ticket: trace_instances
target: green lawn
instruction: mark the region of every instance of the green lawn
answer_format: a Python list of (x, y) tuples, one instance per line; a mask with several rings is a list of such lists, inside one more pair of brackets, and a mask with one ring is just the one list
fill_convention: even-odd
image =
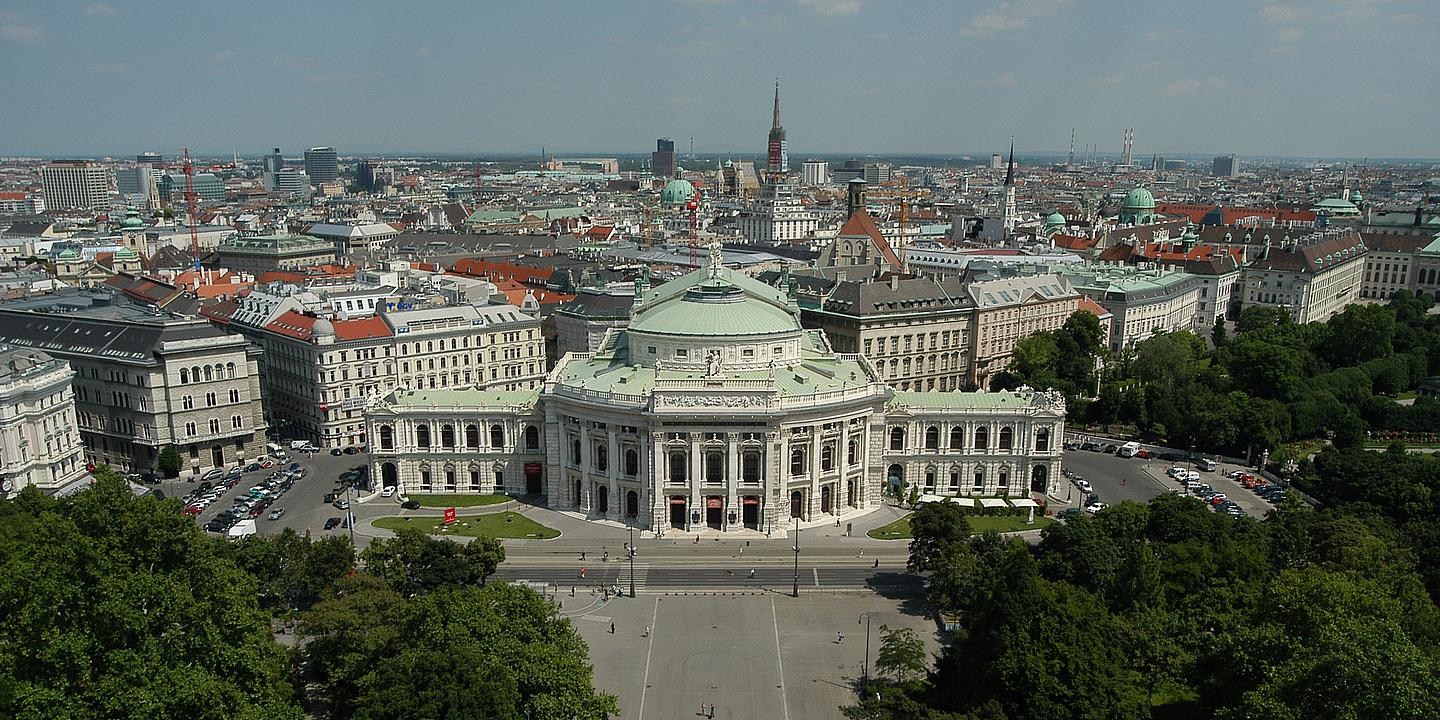
[[(1024, 516), (966, 516), (974, 535), (993, 530), (1000, 533), (1027, 530), (1039, 529), (1055, 523), (1053, 518), (1037, 517), (1034, 523), (1027, 525)], [(910, 514), (895, 521), (870, 531), (867, 536), (875, 539), (892, 540), (911, 539)]]
[(418, 527), (433, 535), (507, 538), (518, 539), (546, 539), (558, 537), (561, 533), (514, 511), (476, 515), (459, 515), (456, 524), (447, 529), (443, 529), (443, 519), (431, 516), (401, 517), (392, 516), (379, 518), (372, 523), (379, 528), (394, 530), (404, 527)]
[(424, 507), (435, 508), (464, 507), (477, 507), (497, 504), (509, 501), (511, 497), (503, 495), (470, 495), (450, 494), (428, 495), (417, 494), (408, 497)]

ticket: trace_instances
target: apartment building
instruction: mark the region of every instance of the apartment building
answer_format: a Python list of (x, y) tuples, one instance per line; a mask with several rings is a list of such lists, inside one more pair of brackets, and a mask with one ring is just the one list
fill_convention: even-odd
[[(1360, 234), (1367, 249), (1364, 261), (1364, 277), (1360, 292), (1361, 299), (1388, 300), (1398, 290), (1420, 291), (1422, 280), (1418, 255), (1436, 239), (1432, 236), (1426, 235), (1368, 232)], [(1432, 279), (1428, 284), (1432, 286), (1436, 284)]]
[(67, 292), (0, 303), (0, 340), (19, 348), (42, 349), (50, 356), (68, 361), (74, 370), (73, 388), (76, 418), (87, 461), (127, 471), (155, 470), (161, 448), (174, 443), (189, 471), (233, 465), (264, 453), (266, 423), (262, 406), (258, 368), (259, 351), (251, 347), (242, 336), (220, 330), (202, 319), (177, 318), (131, 305), (108, 294)]
[(0, 497), (12, 496), (29, 484), (46, 491), (55, 490), (83, 476), (86, 471), (83, 446), (77, 428), (75, 406), (71, 383), (75, 375), (68, 364), (42, 351), (25, 348), (2, 348), (0, 352)]
[(969, 371), (965, 386), (985, 389), (996, 374), (1008, 367), (1019, 342), (1034, 333), (1059, 329), (1077, 308), (1080, 295), (1062, 276), (1050, 274), (1014, 277), (970, 283), (965, 287), (973, 303), (972, 358), (968, 361)]
[(368, 444), (362, 415), (367, 402), (400, 388), (421, 389), (453, 387), (510, 390), (537, 388), (546, 370), (541, 321), (510, 305), (477, 305), (461, 304), (390, 312), (350, 318), (326, 318), (292, 309), (279, 313), (254, 335), (265, 350), (268, 398), (279, 431), (287, 437), (311, 440), (326, 448)]
[(1307, 235), (1283, 245), (1266, 245), (1257, 258), (1242, 273), (1242, 307), (1265, 306), (1285, 309), (1296, 323), (1323, 322), (1359, 299), (1365, 273), (1367, 249), (1359, 234), (1352, 229), (1346, 228)]
[(1187, 273), (1161, 269), (1124, 267), (1082, 268), (1060, 266), (1053, 270), (1064, 277), (1076, 291), (1098, 304), (1113, 316), (1109, 330), (1110, 348), (1116, 350), (1134, 345), (1154, 335), (1177, 330), (1202, 331), (1209, 328), (1197, 328), (1197, 316), (1202, 282), (1196, 277)]

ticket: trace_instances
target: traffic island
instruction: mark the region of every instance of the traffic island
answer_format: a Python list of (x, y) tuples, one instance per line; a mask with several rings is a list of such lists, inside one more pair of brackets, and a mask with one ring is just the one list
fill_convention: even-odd
[(419, 528), (434, 536), (489, 537), (504, 539), (551, 539), (561, 536), (559, 531), (539, 523), (521, 514), (513, 512), (502, 512), (477, 515), (459, 515), (454, 523), (446, 524), (441, 517), (410, 517), (388, 516), (375, 519), (372, 523), (374, 527), (393, 531), (408, 527)]

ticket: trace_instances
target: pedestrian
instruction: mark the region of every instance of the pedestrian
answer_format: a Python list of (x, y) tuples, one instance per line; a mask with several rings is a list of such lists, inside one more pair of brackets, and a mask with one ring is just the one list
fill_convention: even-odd
[(571, 591), (571, 597), (575, 597), (576, 593), (576, 589), (575, 585), (572, 584)]
[(650, 633), (650, 627), (645, 625), (644, 632), (642, 636), (643, 637), (648, 637)]
[(839, 644), (843, 643), (844, 637), (843, 633), (837, 632), (837, 636), (836, 643)]
[(859, 553), (859, 557), (863, 558), (864, 556), (864, 552), (865, 552), (864, 548), (860, 548)]
[(697, 536), (694, 539), (694, 544), (698, 544), (700, 539), (697, 534)]
[(616, 627), (614, 622), (612, 621), (610, 624), (610, 634), (614, 635), (616, 632)]
[(714, 704), (710, 704), (708, 710), (708, 718), (714, 718), (715, 714), (715, 708)]
[(1122, 478), (1122, 486), (1124, 486), (1127, 484), (1128, 480), (1128, 478)]
[(756, 572), (754, 568), (751, 568), (749, 572), (749, 576), (751, 579), (755, 578)]
[(609, 550), (605, 551), (602, 558), (602, 562), (608, 562), (608, 551)]
[(743, 556), (744, 548), (743, 546), (739, 548), (739, 554), (742, 558)]
[(586, 555), (585, 551), (581, 551), (580, 554), (580, 561), (584, 562), (586, 559)]
[(874, 561), (873, 567), (876, 568), (878, 568), (878, 564), (879, 562), (877, 557)]
[(578, 574), (579, 578), (584, 579), (586, 576), (586, 569), (583, 567), (581, 567)]

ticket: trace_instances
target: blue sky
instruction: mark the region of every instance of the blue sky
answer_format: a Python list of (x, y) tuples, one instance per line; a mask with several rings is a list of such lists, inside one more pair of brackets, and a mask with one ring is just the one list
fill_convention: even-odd
[(1434, 156), (1440, 97), (1431, 84), (1440, 66), (1440, 37), (1434, 0), (1171, 1), (1091, 0), (698, 0), (527, 2), (145, 1), (0, 0), (0, 154), (126, 154), (145, 149), (261, 153), (276, 145), (291, 153), (312, 145), (335, 145), (341, 153), (427, 151), (644, 151), (661, 135), (710, 151), (763, 153), (773, 81), (778, 76), (792, 157), (808, 152), (931, 153), (983, 152), (1001, 148), (1013, 133), (1022, 149), (1063, 151), (1075, 126), (1078, 142), (1116, 153), (1125, 127), (1134, 127), (1137, 156), (1183, 152), (1394, 157)]

